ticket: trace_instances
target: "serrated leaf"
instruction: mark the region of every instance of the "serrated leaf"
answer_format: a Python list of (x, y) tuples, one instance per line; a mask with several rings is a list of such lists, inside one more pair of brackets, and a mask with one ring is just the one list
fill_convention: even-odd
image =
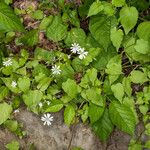
[(134, 47), (136, 51), (142, 54), (149, 54), (150, 52), (150, 46), (149, 42), (142, 39), (140, 39), (136, 41), (136, 45)]
[(69, 96), (73, 99), (74, 97), (75, 99), (78, 93), (78, 87), (75, 81), (70, 79), (69, 79), (65, 82), (63, 82), (62, 87), (63, 89), (68, 95)]
[(138, 37), (147, 41), (150, 39), (150, 22), (146, 21), (148, 22), (143, 22), (140, 24), (139, 25), (137, 29), (137, 33)]
[(39, 39), (38, 30), (33, 30), (26, 32), (26, 34), (24, 35), (20, 38), (19, 37), (19, 42), (23, 43), (25, 45), (31, 46), (31, 47), (37, 44)]
[(49, 106), (47, 107), (49, 108), (46, 108), (45, 112), (56, 112), (60, 111), (63, 107), (63, 103), (59, 100), (53, 100)]
[(28, 93), (23, 94), (23, 99), (25, 104), (29, 107), (36, 106), (41, 100), (43, 96), (43, 93), (41, 91), (37, 90), (31, 90), (27, 92)]
[(100, 118), (103, 114), (104, 110), (104, 107), (98, 106), (94, 104), (90, 103), (89, 106), (88, 114), (90, 119), (90, 123), (92, 124), (100, 119)]
[(53, 19), (52, 23), (50, 25), (47, 29), (46, 34), (48, 38), (49, 39), (54, 41), (55, 42), (61, 41), (62, 40), (66, 37), (67, 29), (68, 28), (67, 25), (63, 24), (62, 20), (60, 16), (55, 16)]
[(95, 135), (99, 135), (98, 136), (102, 141), (106, 141), (108, 138), (110, 134), (113, 130), (113, 125), (111, 121), (109, 116), (108, 109), (106, 109), (101, 118), (96, 122), (92, 125), (92, 127), (93, 131), (97, 134)]
[(121, 29), (117, 30), (116, 27), (112, 29), (111, 30), (111, 36), (110, 34), (111, 40), (112, 42), (115, 47), (116, 47), (117, 50), (117, 52), (121, 44), (123, 39), (123, 35), (124, 35), (122, 30)]
[(138, 70), (133, 70), (131, 73), (131, 74), (130, 78), (133, 83), (141, 83), (141, 84), (147, 81), (148, 81), (148, 79), (145, 73), (142, 72)]
[(6, 103), (0, 103), (0, 126), (2, 124), (9, 118), (12, 111), (12, 107)]
[(134, 7), (128, 7), (127, 6), (123, 7), (120, 11), (120, 21), (124, 29), (126, 34), (128, 34), (131, 30), (132, 29), (134, 28), (137, 22), (138, 18), (138, 12), (136, 8)]
[(116, 83), (118, 84), (113, 84), (111, 87), (112, 92), (113, 90), (114, 96), (120, 101), (118, 102), (122, 103), (122, 99), (124, 95), (124, 89), (122, 84), (120, 83)]
[(105, 15), (98, 15), (100, 16), (95, 16), (90, 19), (90, 21), (89, 28), (92, 35), (99, 44), (103, 46), (103, 48), (107, 51), (108, 46), (111, 44), (110, 35), (110, 31), (112, 26), (113, 28), (117, 23), (116, 18), (114, 17), (108, 17)]
[(65, 108), (64, 113), (64, 120), (67, 125), (70, 125), (74, 119), (75, 117), (75, 110), (73, 106), (71, 105), (69, 105)]
[(0, 2), (0, 31), (4, 32), (15, 31), (24, 31), (24, 28), (20, 20), (15, 14), (11, 8), (6, 4), (2, 2)]
[(125, 5), (125, 0), (112, 0), (112, 4), (117, 7), (121, 7)]
[(88, 14), (88, 17), (98, 14), (99, 12), (103, 10), (104, 7), (103, 6), (101, 2), (99, 0), (98, 2), (94, 2), (90, 7)]
[(121, 104), (117, 102), (114, 101), (110, 104), (109, 109), (109, 114), (112, 121), (114, 125), (115, 125), (121, 130), (131, 135), (133, 135), (135, 128), (137, 121), (136, 123), (136, 119), (135, 115), (129, 106)]
[(27, 77), (22, 77), (24, 78), (19, 78), (17, 84), (18, 82), (18, 86), (21, 91), (25, 92), (29, 90), (30, 84), (30, 79)]

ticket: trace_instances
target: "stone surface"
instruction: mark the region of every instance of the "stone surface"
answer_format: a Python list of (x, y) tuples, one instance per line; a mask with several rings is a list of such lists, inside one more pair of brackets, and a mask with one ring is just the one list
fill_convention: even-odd
[(63, 123), (63, 118), (62, 113), (57, 113), (53, 114), (54, 118), (54, 122), (53, 123), (50, 127), (46, 126), (44, 126), (42, 121), (40, 119), (41, 116), (39, 116), (30, 112), (26, 110), (22, 110), (16, 115), (16, 119), (24, 124), (24, 129), (25, 129), (27, 133), (27, 137), (24, 139), (20, 140), (8, 131), (6, 129), (0, 128), (0, 150), (5, 150), (5, 146), (4, 145), (11, 141), (13, 139), (18, 139), (21, 144), (23, 150), (27, 150), (30, 144), (33, 142), (37, 150), (69, 150), (69, 148), (76, 147), (80, 147), (84, 149), (85, 150), (127, 150), (128, 145), (130, 138), (129, 136), (124, 133), (117, 131), (113, 132), (107, 144), (105, 143), (100, 142), (100, 141), (92, 132), (89, 126), (87, 125), (79, 124), (72, 129), (67, 126)]

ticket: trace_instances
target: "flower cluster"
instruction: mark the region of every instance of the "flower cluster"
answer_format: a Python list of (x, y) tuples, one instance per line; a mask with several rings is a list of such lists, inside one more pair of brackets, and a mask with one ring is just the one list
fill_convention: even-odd
[(81, 60), (86, 58), (86, 57), (88, 54), (87, 50), (86, 52), (84, 48), (80, 48), (82, 47), (78, 44), (76, 43), (73, 44), (72, 44), (71, 48), (71, 52), (75, 54), (75, 53), (79, 54), (79, 59), (81, 59)]

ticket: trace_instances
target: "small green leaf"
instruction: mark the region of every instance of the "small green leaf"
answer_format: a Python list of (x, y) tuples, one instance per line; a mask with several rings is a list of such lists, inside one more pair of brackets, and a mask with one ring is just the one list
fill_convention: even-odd
[(114, 96), (120, 101), (118, 102), (122, 103), (122, 99), (124, 95), (124, 88), (122, 84), (120, 83), (116, 83), (118, 84), (113, 84), (111, 87), (112, 92), (113, 90)]
[(125, 0), (112, 0), (112, 4), (117, 7), (121, 7), (125, 5)]
[(75, 110), (73, 106), (71, 105), (69, 105), (65, 108), (64, 113), (64, 120), (67, 125), (70, 125), (74, 119), (75, 117)]
[(133, 83), (141, 83), (141, 84), (147, 81), (148, 81), (148, 79), (145, 73), (142, 72), (138, 70), (133, 70), (131, 73), (131, 74), (130, 78)]
[(60, 111), (63, 107), (63, 103), (59, 100), (52, 100), (51, 104), (47, 107), (49, 108), (46, 108), (45, 112), (56, 112)]
[(106, 109), (101, 118), (96, 122), (92, 125), (92, 128), (94, 131), (99, 137), (102, 141), (106, 141), (108, 138), (110, 134), (113, 130), (113, 125), (109, 117), (108, 109)]
[(20, 20), (15, 14), (11, 8), (6, 4), (4, 2), (0, 2), (0, 31), (4, 32), (15, 31), (24, 31), (24, 28)]
[(19, 78), (17, 84), (18, 82), (18, 86), (21, 91), (25, 92), (29, 90), (30, 84), (30, 79), (27, 77), (22, 77), (24, 78)]
[(65, 82), (63, 82), (62, 87), (63, 89), (68, 95), (69, 96), (73, 99), (74, 97), (75, 99), (78, 93), (78, 87), (75, 81), (70, 79), (69, 79)]
[(103, 6), (101, 2), (100, 1), (96, 1), (98, 2), (95, 2), (91, 5), (88, 13), (88, 17), (98, 14), (101, 10), (102, 11), (104, 7)]
[(109, 114), (112, 121), (114, 125), (115, 125), (120, 129), (125, 132), (131, 135), (133, 135), (137, 121), (137, 120), (134, 113), (130, 107), (126, 105), (121, 104), (117, 102), (114, 101), (110, 104), (109, 109)]
[(47, 29), (46, 36), (47, 34), (48, 39), (53, 40), (55, 42), (61, 41), (62, 40), (66, 37), (67, 29), (68, 28), (67, 25), (63, 24), (62, 20), (60, 16), (55, 16), (52, 23), (50, 25)]
[(115, 47), (116, 47), (116, 48), (118, 52), (118, 48), (119, 49), (123, 39), (123, 35), (124, 35), (122, 30), (121, 29), (117, 30), (116, 27), (112, 29), (111, 30), (111, 36), (110, 34), (111, 40), (112, 42)]
[(0, 103), (0, 126), (2, 124), (9, 118), (12, 111), (12, 107), (6, 103)]
[(150, 52), (150, 46), (149, 42), (142, 39), (138, 39), (140, 40), (137, 40), (136, 45), (134, 47), (136, 51), (142, 54), (149, 54)]
[(120, 21), (124, 29), (126, 34), (128, 34), (130, 30), (134, 28), (137, 22), (138, 18), (138, 12), (136, 8), (134, 7), (128, 7), (126, 6), (122, 8), (120, 12)]
[(94, 104), (90, 103), (89, 106), (89, 112), (88, 110), (89, 114), (88, 112), (90, 120), (91, 124), (92, 124), (100, 119), (100, 118), (103, 114), (104, 110), (104, 107), (98, 106)]
[(7, 87), (3, 86), (1, 86), (0, 89), (1, 93), (0, 91), (0, 101), (2, 101), (9, 93), (9, 89)]
[(33, 18), (39, 20), (43, 18), (44, 16), (43, 11), (39, 10), (37, 10), (33, 12), (32, 17)]
[(15, 140), (12, 141), (6, 145), (6, 148), (9, 150), (19, 150), (19, 143)]

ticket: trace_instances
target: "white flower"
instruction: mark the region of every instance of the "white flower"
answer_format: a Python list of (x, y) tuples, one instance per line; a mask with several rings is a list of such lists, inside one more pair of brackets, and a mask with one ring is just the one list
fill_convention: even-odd
[(51, 102), (50, 101), (46, 101), (47, 105), (50, 105)]
[(86, 58), (87, 54), (88, 56), (88, 52), (84, 51), (80, 53), (79, 58), (79, 59), (83, 59)]
[(44, 114), (41, 118), (41, 119), (44, 123), (44, 125), (48, 124), (46, 125), (50, 126), (52, 121), (53, 121), (53, 116), (50, 115), (52, 114), (46, 113), (48, 114)]
[(80, 48), (77, 53), (80, 54), (84, 52), (86, 50), (84, 48)]
[(71, 50), (72, 53), (77, 53), (81, 47), (80, 48), (79, 44), (75, 43), (73, 45), (72, 43)]
[(60, 74), (61, 70), (60, 71), (60, 66), (55, 65), (54, 67), (53, 65), (51, 71), (52, 69), (52, 74), (55, 75), (56, 75)]
[(16, 81), (12, 81), (11, 86), (15, 88), (17, 85)]
[(20, 112), (19, 109), (17, 109), (15, 110), (14, 111), (15, 114)]
[(38, 104), (41, 109), (43, 107), (43, 103), (41, 102)]
[(11, 66), (12, 65), (12, 61), (10, 57), (8, 60), (3, 62), (3, 65), (7, 67), (7, 66)]

